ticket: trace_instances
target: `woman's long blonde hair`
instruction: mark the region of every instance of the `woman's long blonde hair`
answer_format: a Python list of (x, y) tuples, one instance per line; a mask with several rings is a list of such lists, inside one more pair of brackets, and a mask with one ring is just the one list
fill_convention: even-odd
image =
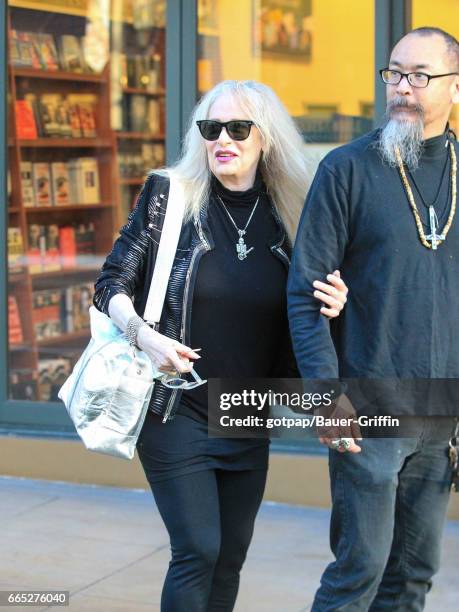
[(250, 119), (255, 123), (261, 134), (263, 151), (260, 167), (268, 192), (282, 220), (290, 240), (293, 243), (305, 197), (310, 185), (310, 170), (306, 161), (303, 140), (292, 119), (284, 106), (271, 88), (261, 83), (251, 80), (244, 81), (228, 80), (220, 83), (203, 96), (194, 109), (183, 144), (182, 153), (177, 162), (170, 168), (183, 183), (186, 201), (185, 220), (198, 218), (201, 208), (207, 204), (210, 185), (211, 173), (209, 168), (205, 143), (199, 132), (195, 121), (208, 118), (209, 110), (216, 100), (222, 96), (235, 98)]

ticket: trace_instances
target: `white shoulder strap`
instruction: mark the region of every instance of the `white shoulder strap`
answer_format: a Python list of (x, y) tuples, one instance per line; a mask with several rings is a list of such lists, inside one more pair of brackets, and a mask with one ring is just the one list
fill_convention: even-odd
[(169, 171), (170, 181), (170, 185), (165, 217), (164, 221), (150, 288), (144, 313), (144, 319), (151, 324), (158, 323), (160, 319), (162, 311), (169, 279), (180, 235), (183, 219), (185, 202), (182, 183)]

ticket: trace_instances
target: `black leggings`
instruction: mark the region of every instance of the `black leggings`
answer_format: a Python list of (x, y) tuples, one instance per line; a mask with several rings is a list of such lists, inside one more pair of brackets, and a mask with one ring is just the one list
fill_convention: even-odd
[(233, 610), (239, 586), (239, 575), (252, 537), (255, 518), (262, 500), (266, 479), (266, 470), (251, 470), (233, 471), (216, 469), (202, 471), (151, 484), (156, 503), (170, 536), (172, 557), (163, 588), (161, 602), (161, 612), (229, 612)]

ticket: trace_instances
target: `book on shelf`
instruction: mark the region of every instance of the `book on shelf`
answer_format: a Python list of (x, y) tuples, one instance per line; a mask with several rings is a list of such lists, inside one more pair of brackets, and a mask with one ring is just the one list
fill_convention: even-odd
[(10, 399), (33, 401), (37, 401), (38, 397), (37, 389), (38, 387), (38, 373), (36, 370), (29, 368), (20, 369), (16, 368), (9, 371), (9, 395)]
[(75, 228), (72, 226), (64, 226), (59, 228), (59, 241), (61, 256), (61, 263), (63, 269), (75, 268), (77, 264), (77, 252), (75, 234)]
[(22, 199), (24, 207), (45, 206), (66, 206), (72, 204), (96, 204), (100, 202), (100, 186), (97, 159), (89, 157), (71, 159), (66, 162), (34, 162), (23, 161), (20, 166)]
[(32, 164), (33, 187), (35, 198), (35, 206), (52, 206), (51, 191), (50, 168), (49, 163), (43, 162), (36, 162)]
[(68, 93), (67, 98), (68, 104), (77, 108), (79, 123), (79, 127), (81, 135), (86, 138), (93, 138), (97, 136), (95, 112), (95, 108), (98, 102), (98, 97), (96, 94), (88, 93)]
[(161, 131), (161, 104), (160, 100), (156, 99), (149, 99), (147, 107), (147, 132), (152, 135), (159, 135)]
[(126, 67), (127, 87), (138, 87), (139, 85), (136, 79), (135, 68), (135, 64), (134, 59), (132, 55), (126, 55)]
[(16, 31), (17, 41), (21, 64), (23, 67), (27, 67), (41, 69), (41, 64), (39, 52), (36, 44), (37, 40), (32, 32)]
[(43, 271), (48, 272), (57, 271), (62, 268), (60, 251), (59, 246), (59, 228), (57, 224), (51, 224), (44, 227), (45, 241), (44, 243), (45, 247), (44, 254), (42, 251), (42, 259)]
[(9, 62), (12, 66), (17, 67), (22, 66), (22, 64), (19, 46), (19, 42), (17, 30), (13, 29), (12, 28), (9, 40)]
[(81, 284), (69, 286), (65, 290), (64, 300), (65, 308), (65, 327), (66, 333), (74, 333), (90, 328), (89, 308), (92, 303), (92, 299), (94, 291), (94, 287), (92, 283), (79, 283)]
[(21, 161), (20, 164), (21, 191), (22, 203), (24, 207), (33, 207), (35, 204), (35, 200), (33, 184), (32, 166), (32, 162), (28, 161)]
[(86, 72), (90, 73), (94, 72), (85, 60), (85, 44), (89, 47), (87, 41), (88, 36), (77, 36), (69, 34), (58, 35), (42, 32), (29, 32), (12, 29), (9, 40), (10, 62), (13, 67), (23, 67), (54, 71), (61, 69), (65, 71), (80, 73)]
[(78, 108), (80, 123), (80, 129), (84, 138), (94, 138), (97, 136), (95, 115), (94, 110), (94, 105), (89, 102), (82, 101), (78, 104)]
[(10, 53), (10, 61), (13, 66), (18, 67), (24, 67), (55, 71), (59, 69), (59, 60), (53, 34), (20, 31), (12, 29), (9, 43)]
[(67, 165), (65, 162), (51, 162), (51, 169), (52, 193), (52, 198), (54, 206), (64, 206), (70, 204), (70, 196), (69, 173)]
[(59, 133), (60, 137), (69, 138), (73, 137), (73, 130), (71, 121), (70, 110), (70, 104), (67, 98), (57, 99), (57, 104), (56, 117), (59, 128)]
[(60, 388), (70, 374), (72, 364), (70, 359), (66, 357), (54, 357), (56, 358), (46, 359), (40, 358), (38, 362), (38, 388), (39, 396), (41, 401), (58, 401), (58, 393)]
[(22, 233), (20, 227), (8, 227), (8, 272), (14, 272), (21, 271), (24, 264), (24, 247)]
[(128, 65), (127, 54), (118, 52), (115, 54), (111, 53), (111, 61), (113, 62), (112, 69), (112, 74), (116, 75), (116, 77), (119, 81), (120, 84), (124, 87), (128, 86)]
[(94, 74), (101, 75), (105, 68), (111, 53), (109, 38), (104, 35), (107, 31), (104, 27), (102, 30), (103, 36), (93, 34), (98, 31), (99, 26), (95, 20), (86, 29), (86, 34), (81, 37), (80, 42), (84, 72)]
[(134, 68), (133, 68), (135, 87), (146, 88), (148, 84), (149, 78), (149, 67), (148, 56), (140, 54), (135, 54), (132, 59), (133, 59)]
[(61, 290), (57, 289), (47, 289), (32, 292), (32, 324), (36, 340), (39, 341), (48, 338), (60, 336), (63, 332), (61, 317)]
[(89, 223), (87, 224), (78, 224), (75, 230), (75, 239), (77, 256), (83, 263), (86, 259), (86, 256), (95, 254), (95, 227), (93, 223)]
[(146, 58), (147, 60), (148, 80), (146, 89), (150, 92), (156, 92), (160, 88), (161, 78), (161, 57), (159, 53), (155, 53)]
[(28, 100), (15, 100), (15, 114), (17, 137), (20, 139), (34, 139), (38, 138), (37, 127), (33, 108)]
[(62, 96), (59, 94), (47, 93), (41, 95), (38, 102), (41, 122), (44, 137), (51, 137), (58, 138), (66, 135), (71, 136), (71, 130), (70, 119), (66, 111)]
[(45, 272), (57, 271), (62, 268), (59, 246), (59, 229), (56, 224), (46, 225), (31, 224), (28, 231), (29, 241), (29, 246), (27, 254), (27, 258), (30, 274), (37, 274)]
[(72, 35), (61, 35), (58, 45), (60, 62), (63, 69), (67, 71), (82, 73), (85, 66), (82, 51), (80, 39), (79, 37)]
[(68, 166), (70, 186), (70, 193), (71, 201), (82, 204), (96, 204), (100, 202), (100, 191), (98, 167), (96, 158), (90, 157), (82, 157), (73, 159), (68, 162)]
[(24, 100), (29, 102), (32, 109), (36, 127), (37, 137), (43, 137), (44, 133), (39, 105), (39, 100), (37, 95), (33, 93), (28, 93), (24, 94)]
[(130, 104), (128, 113), (130, 124), (130, 129), (134, 132), (145, 132), (147, 135), (156, 136), (160, 135), (161, 131), (162, 100), (151, 98), (140, 94), (130, 95)]
[(83, 133), (81, 125), (80, 116), (77, 104), (73, 104), (68, 101), (68, 110), (70, 122), (71, 132), (71, 136), (74, 138), (79, 138), (83, 136)]
[(23, 344), (24, 339), (21, 321), (18, 304), (16, 296), (8, 295), (8, 330), (9, 344), (14, 345)]
[[(9, 40), (9, 50), (10, 54), (9, 59), (10, 64), (14, 67), (28, 67), (26, 68), (34, 67), (34, 56), (35, 52), (32, 41), (26, 32), (22, 32), (12, 28)], [(36, 61), (35, 67), (39, 67), (39, 61)]]
[(161, 55), (150, 51), (150, 53), (126, 55), (127, 54), (118, 54), (114, 59), (116, 72), (114, 73), (122, 86), (144, 89), (149, 92), (157, 92), (161, 83)]
[(35, 274), (45, 272), (57, 271), (61, 269), (73, 269), (79, 266), (84, 267), (93, 263), (93, 257), (96, 249), (95, 226), (93, 222), (70, 225), (60, 226), (56, 224), (40, 225), (31, 223), (28, 227), (28, 240), (27, 261), (30, 273)]
[(23, 100), (15, 100), (15, 115), (18, 138), (25, 139), (35, 139), (39, 137), (68, 138), (93, 138), (97, 137), (95, 110), (98, 98), (96, 94), (86, 94), (70, 93), (65, 97), (60, 94), (48, 92), (38, 96), (32, 93), (25, 94)]
[(89, 307), (91, 306), (94, 292), (94, 284), (87, 282), (70, 285), (64, 288), (34, 291), (32, 295), (32, 324), (36, 340), (39, 341), (48, 338), (54, 338), (90, 329)]
[(42, 68), (46, 70), (55, 71), (59, 70), (60, 67), (58, 54), (53, 34), (39, 33), (36, 34), (37, 38), (36, 46), (38, 50)]
[(130, 130), (134, 132), (145, 132), (147, 127), (146, 117), (147, 113), (147, 98), (143, 95), (139, 94), (135, 94), (130, 96), (130, 105), (129, 120)]
[(37, 224), (30, 224), (28, 227), (28, 237), (27, 260), (28, 268), (30, 274), (36, 274), (42, 272), (41, 242), (42, 232), (41, 226)]
[(164, 145), (160, 143), (154, 143), (142, 142), (137, 152), (130, 153), (118, 152), (117, 158), (120, 176), (123, 178), (143, 178), (149, 170), (163, 166), (165, 162), (165, 158)]

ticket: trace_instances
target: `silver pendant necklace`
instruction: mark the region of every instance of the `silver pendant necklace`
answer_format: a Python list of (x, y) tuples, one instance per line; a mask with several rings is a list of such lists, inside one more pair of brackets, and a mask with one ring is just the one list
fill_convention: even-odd
[(239, 237), (238, 241), (235, 246), (236, 246), (237, 257), (241, 261), (245, 260), (250, 252), (254, 250), (254, 247), (250, 247), (248, 250), (244, 238), (244, 236), (257, 207), (259, 200), (259, 196), (258, 196), (245, 227), (243, 229), (239, 229), (236, 224), (234, 220), (220, 196), (217, 194), (218, 199), (221, 203), (229, 218), (234, 227), (238, 233)]

